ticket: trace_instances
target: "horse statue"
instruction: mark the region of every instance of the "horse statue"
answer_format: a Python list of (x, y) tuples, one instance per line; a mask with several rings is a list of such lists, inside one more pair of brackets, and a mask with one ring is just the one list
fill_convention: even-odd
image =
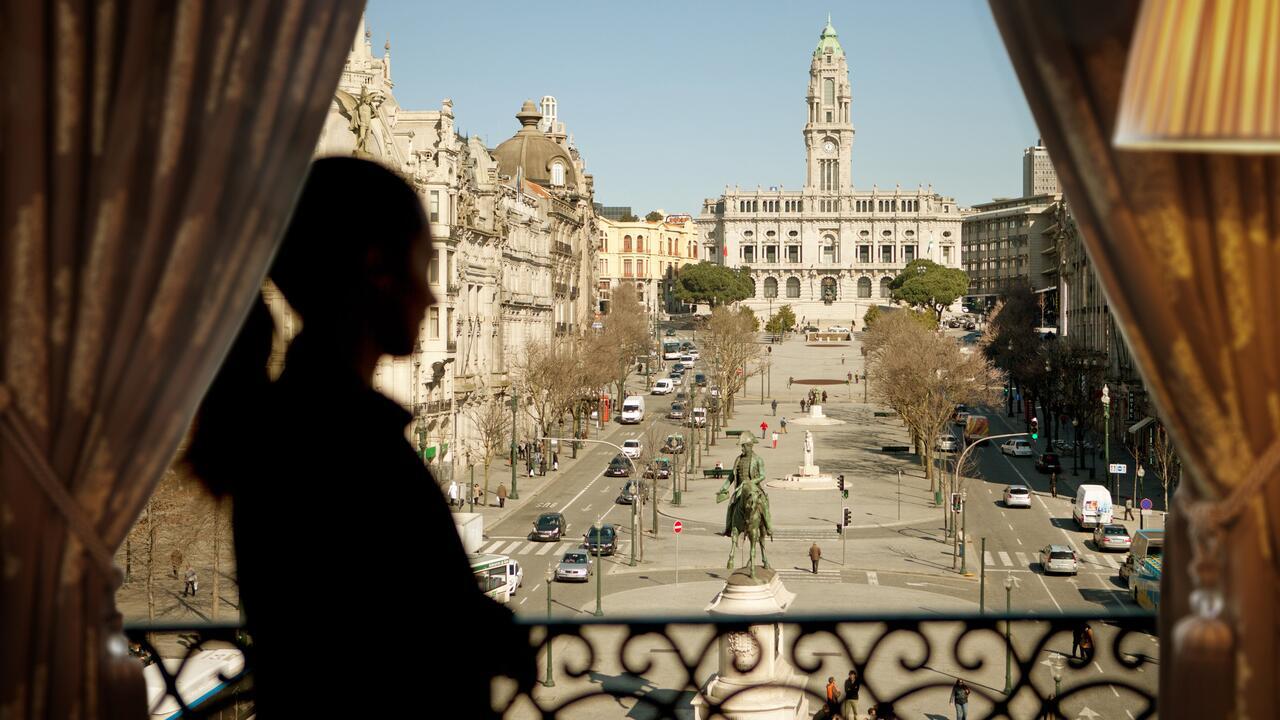
[[(749, 544), (748, 573), (755, 579), (754, 558), (758, 547), (763, 566), (770, 568), (764, 549), (764, 540), (766, 536), (772, 539), (772, 531), (768, 497), (760, 483), (764, 478), (763, 461), (751, 451), (755, 437), (744, 433), (742, 453), (735, 462), (733, 474), (716, 495), (717, 502), (723, 501), (732, 495), (732, 500), (727, 510), (725, 534), (731, 538), (730, 552), (726, 569), (734, 569), (737, 548), (741, 538), (745, 537)], [(731, 483), (735, 487), (730, 491)]]

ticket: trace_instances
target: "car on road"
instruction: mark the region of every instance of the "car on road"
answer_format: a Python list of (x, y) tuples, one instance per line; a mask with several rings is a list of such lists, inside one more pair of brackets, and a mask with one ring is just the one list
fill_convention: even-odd
[(1131, 549), (1132, 541), (1129, 531), (1124, 525), (1116, 524), (1108, 524), (1095, 527), (1093, 534), (1093, 538), (1096, 548), (1101, 551), (1126, 551)]
[(665, 337), (673, 337), (676, 335), (676, 331), (672, 328), (667, 328), (665, 331)]
[(1039, 557), (1043, 574), (1058, 573), (1064, 573), (1074, 575), (1078, 575), (1079, 565), (1077, 555), (1070, 547), (1063, 545), (1049, 545), (1040, 550)]
[(698, 361), (700, 358), (700, 353), (698, 349), (693, 346), (688, 347), (688, 354), (694, 362)]
[(622, 453), (627, 457), (633, 459), (639, 458), (643, 450), (643, 446), (639, 438), (632, 438), (624, 440), (622, 444)]
[(951, 318), (947, 323), (948, 328), (957, 329), (961, 327), (961, 321), (956, 318)]
[(610, 462), (604, 473), (605, 476), (612, 477), (629, 477), (632, 473), (632, 467), (630, 462), (622, 455), (616, 455)]
[(685, 448), (685, 441), (682, 435), (673, 434), (666, 436), (661, 452), (672, 454), (679, 454), (684, 452)]
[(721, 395), (720, 387), (716, 386), (711, 386), (708, 391), (709, 397), (714, 398), (719, 398)]
[(956, 452), (959, 448), (958, 443), (955, 437), (950, 434), (939, 436), (935, 444), (935, 450), (939, 452)]
[(534, 528), (531, 539), (535, 541), (560, 541), (568, 529), (568, 524), (563, 514), (557, 512), (541, 513), (533, 524)]
[(613, 555), (617, 548), (617, 527), (607, 523), (602, 525), (593, 525), (584, 536), (584, 546), (589, 553), (596, 556), (605, 555)]
[(683, 385), (683, 373), (674, 371), (670, 373), (669, 378), (673, 385), (678, 387)]
[(973, 331), (977, 329), (977, 323), (972, 320), (968, 320), (964, 323), (963, 328), (968, 331)]
[(685, 405), (681, 402), (673, 402), (670, 407), (667, 418), (679, 420), (685, 418)]
[(707, 412), (706, 408), (696, 407), (691, 411), (690, 420), (691, 427), (705, 427), (707, 420)]
[(685, 353), (681, 359), (681, 363), (684, 365), (686, 370), (692, 369), (695, 362), (694, 356), (690, 353)]
[(705, 387), (707, 383), (707, 376), (703, 373), (699, 372), (694, 374), (694, 385), (701, 387)]
[(616, 504), (630, 505), (634, 503), (638, 490), (638, 484), (633, 480), (628, 480), (621, 488), (619, 494), (615, 500)]
[(1015, 507), (1020, 507), (1031, 508), (1031, 494), (1029, 488), (1023, 485), (1011, 485), (1005, 488), (1003, 496), (1003, 503), (1006, 508)]
[(677, 390), (674, 396), (674, 400), (680, 402), (687, 402), (689, 398), (688, 393), (684, 390)]
[(965, 410), (961, 409), (954, 412), (952, 420), (953, 424), (962, 426), (966, 424), (970, 414)]
[(827, 332), (834, 333), (847, 333), (851, 332), (850, 328), (840, 325), (832, 325), (827, 328)]
[(674, 390), (674, 384), (668, 379), (657, 379), (651, 391), (651, 395), (664, 395), (672, 393)]
[(1038, 472), (1049, 474), (1061, 474), (1062, 470), (1062, 466), (1059, 456), (1055, 453), (1042, 453), (1037, 458), (1035, 466)]
[(1032, 447), (1028, 441), (1023, 439), (1011, 439), (1003, 443), (1000, 447), (1001, 452), (1006, 455), (1011, 455), (1019, 457), (1031, 457), (1033, 453)]
[(680, 342), (680, 349), (682, 352), (687, 351), (695, 347), (691, 341), (686, 340)]
[(573, 550), (565, 553), (555, 570), (555, 580), (562, 582), (572, 581), (583, 582), (588, 581), (592, 573), (592, 561), (587, 551)]
[(678, 373), (683, 374), (687, 368), (683, 362), (677, 362), (672, 365), (671, 374), (674, 374)]

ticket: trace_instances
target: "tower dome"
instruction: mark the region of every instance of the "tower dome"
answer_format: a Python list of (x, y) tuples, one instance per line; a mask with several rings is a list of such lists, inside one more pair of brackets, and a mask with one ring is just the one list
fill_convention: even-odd
[(515, 135), (497, 146), (491, 153), (498, 164), (500, 173), (515, 177), (519, 168), (524, 178), (549, 188), (577, 189), (579, 184), (572, 159), (566, 150), (545, 135), (537, 126), (543, 117), (532, 100), (526, 100), (516, 115), (522, 126)]

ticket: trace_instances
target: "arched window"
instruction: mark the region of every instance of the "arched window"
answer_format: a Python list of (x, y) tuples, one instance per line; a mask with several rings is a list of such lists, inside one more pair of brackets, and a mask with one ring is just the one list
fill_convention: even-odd
[(778, 295), (778, 282), (776, 278), (770, 277), (765, 279), (764, 286), (764, 293), (766, 298), (776, 298)]
[(870, 278), (866, 277), (863, 277), (858, 279), (857, 289), (859, 299), (860, 298), (870, 298), (872, 293), (872, 282)]
[(637, 236), (636, 241), (636, 252), (644, 252), (645, 245), (643, 236)]
[(831, 235), (825, 235), (823, 238), (821, 253), (822, 253), (821, 261), (825, 264), (833, 264), (838, 262), (837, 248), (835, 237)]
[(824, 81), (823, 100), (824, 106), (829, 107), (834, 106), (834, 80), (830, 79), (825, 79)]
[(632, 239), (630, 235), (625, 235), (623, 239), (623, 252), (632, 252)]
[(560, 162), (556, 162), (552, 164), (551, 173), (551, 184), (554, 186), (564, 186), (564, 165)]
[(786, 282), (786, 296), (789, 298), (800, 298), (800, 280), (796, 277), (789, 277)]
[(883, 277), (880, 282), (880, 298), (890, 298), (892, 294), (891, 284), (892, 280), (888, 277)]

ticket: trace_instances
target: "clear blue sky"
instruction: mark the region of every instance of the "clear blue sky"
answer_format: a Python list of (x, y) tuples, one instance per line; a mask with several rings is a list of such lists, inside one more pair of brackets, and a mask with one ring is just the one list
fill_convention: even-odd
[(377, 55), (390, 35), (396, 96), (403, 108), (436, 109), (445, 96), (453, 98), (458, 127), (495, 147), (519, 128), (514, 116), (524, 99), (557, 96), (560, 119), (574, 138), (595, 181), (597, 202), (631, 206), (640, 214), (654, 208), (697, 213), (703, 198), (720, 195), (725, 185), (801, 187), (804, 169), (803, 125), (809, 61), (829, 12), (849, 60), (853, 99), (853, 181), (856, 188), (927, 185), (965, 205), (1021, 194), (1021, 150), (1034, 143), (1038, 134), (984, 0), (893, 0), (815, 3), (700, 0), (631, 2), (571, 0), (553, 2), (369, 0), (367, 19)]

